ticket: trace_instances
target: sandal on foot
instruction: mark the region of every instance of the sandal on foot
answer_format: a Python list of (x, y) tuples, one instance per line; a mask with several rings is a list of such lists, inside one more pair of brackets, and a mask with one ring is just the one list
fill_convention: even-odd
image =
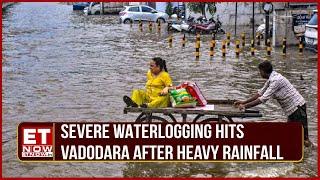
[(123, 101), (126, 103), (127, 107), (138, 107), (138, 106), (131, 98), (127, 96), (123, 96)]

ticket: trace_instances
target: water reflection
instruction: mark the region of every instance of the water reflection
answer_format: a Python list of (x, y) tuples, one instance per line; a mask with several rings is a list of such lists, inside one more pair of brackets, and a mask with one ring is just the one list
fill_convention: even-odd
[[(2, 64), (3, 80), (3, 176), (10, 176), (114, 176), (173, 177), (177, 176), (186, 177), (235, 177), (239, 176), (254, 177), (258, 176), (267, 177), (290, 176), (317, 176), (317, 61), (307, 58), (313, 55), (305, 51), (303, 56), (298, 55), (295, 47), (288, 48), (288, 56), (284, 59), (280, 53), (275, 53), (269, 58), (260, 48), (255, 57), (251, 57), (250, 52), (242, 54), (239, 58), (235, 58), (234, 43), (230, 46), (226, 58), (222, 58), (220, 40), (223, 36), (219, 35), (214, 58), (209, 58), (209, 44), (210, 36), (201, 36), (201, 58), (196, 62), (194, 55), (194, 35), (186, 35), (187, 41), (186, 48), (181, 48), (180, 40), (183, 34), (174, 34), (174, 48), (168, 48), (166, 26), (162, 27), (161, 33), (148, 31), (145, 24), (142, 34), (136, 25), (128, 25), (118, 24), (117, 16), (85, 16), (80, 13), (73, 12), (71, 6), (57, 3), (20, 3), (13, 6), (3, 13), (3, 59)], [(257, 70), (257, 66), (263, 59), (270, 59), (275, 66), (276, 70), (288, 78), (295, 86), (306, 100), (309, 119), (309, 127), (310, 139), (316, 146), (306, 150), (304, 162), (298, 163), (147, 163), (61, 163), (57, 164), (31, 163), (20, 163), (15, 156), (16, 146), (16, 126), (23, 121), (112, 121), (131, 121), (136, 118), (133, 114), (124, 115), (121, 110), (124, 106), (121, 96), (130, 94), (131, 89), (140, 88), (144, 86), (149, 59), (158, 55), (167, 61), (167, 66), (175, 85), (187, 80), (196, 81), (208, 99), (235, 99), (248, 96), (262, 86), (264, 81), (260, 77)], [(263, 120), (286, 119), (280, 108), (274, 101), (259, 106), (264, 115)]]

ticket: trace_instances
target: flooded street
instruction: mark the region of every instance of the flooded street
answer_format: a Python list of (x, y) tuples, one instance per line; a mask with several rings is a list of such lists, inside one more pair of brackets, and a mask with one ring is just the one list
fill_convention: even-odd
[[(219, 35), (214, 57), (210, 60), (209, 53), (209, 35), (201, 36), (201, 58), (195, 61), (194, 52), (195, 35), (186, 35), (187, 41), (186, 48), (181, 49), (181, 39), (183, 35), (179, 33), (173, 33), (173, 48), (168, 48), (166, 27), (162, 26), (162, 33), (157, 33), (154, 29), (151, 33), (144, 23), (144, 32), (140, 32), (136, 23), (132, 26), (118, 23), (118, 16), (86, 16), (81, 12), (72, 12), (72, 6), (58, 3), (17, 3), (2, 13), (2, 49), (3, 56), (2, 65), (2, 105), (3, 177), (61, 177), (140, 177), (280, 177), (310, 177), (317, 176), (317, 150), (318, 146), (317, 137), (318, 128), (317, 99), (317, 60), (309, 58), (316, 55), (306, 51), (300, 56), (297, 47), (288, 47), (288, 56), (282, 57), (280, 48), (276, 48), (269, 58), (261, 46), (254, 57), (250, 56), (249, 46), (245, 49), (245, 54), (241, 53), (240, 58), (236, 58), (233, 43), (228, 50), (226, 58), (222, 58), (221, 49), (221, 40), (225, 35)], [(187, 80), (196, 81), (207, 99), (244, 99), (263, 86), (264, 80), (260, 77), (257, 66), (262, 60), (269, 59), (273, 63), (276, 70), (286, 77), (297, 89), (306, 100), (309, 126), (309, 137), (314, 146), (309, 148), (305, 148), (304, 160), (299, 163), (72, 163), (68, 162), (58, 163), (20, 162), (17, 157), (17, 125), (22, 121), (37, 122), (68, 121), (100, 121), (104, 122), (117, 121), (134, 121), (137, 114), (123, 114), (124, 104), (122, 100), (122, 95), (130, 95), (132, 89), (144, 88), (149, 60), (153, 57), (161, 57), (167, 61), (168, 70), (176, 86)], [(287, 119), (277, 102), (273, 100), (258, 106), (264, 116), (261, 120)]]

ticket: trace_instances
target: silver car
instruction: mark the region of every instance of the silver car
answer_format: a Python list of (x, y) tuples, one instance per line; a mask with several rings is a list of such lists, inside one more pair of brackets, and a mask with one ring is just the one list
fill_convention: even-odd
[(159, 22), (163, 23), (167, 21), (169, 17), (168, 14), (164, 13), (165, 12), (160, 12), (148, 6), (144, 5), (138, 5), (136, 6), (125, 6), (125, 8), (119, 13), (120, 17), (120, 21), (123, 23), (128, 23), (141, 20), (142, 21), (148, 21)]
[(307, 49), (314, 50), (316, 52), (317, 52), (318, 40), (318, 25), (317, 14), (317, 10), (313, 10), (314, 13), (312, 17), (308, 23), (306, 25), (305, 37), (306, 47)]

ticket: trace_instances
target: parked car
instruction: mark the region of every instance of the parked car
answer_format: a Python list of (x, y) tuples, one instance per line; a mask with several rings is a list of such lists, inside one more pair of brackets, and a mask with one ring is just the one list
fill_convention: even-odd
[[(91, 15), (92, 13), (91, 14), (92, 9), (95, 5), (100, 4), (96, 2), (92, 2), (88, 5), (90, 6), (85, 7), (83, 11), (85, 15)], [(99, 7), (100, 9), (100, 6)]]
[(73, 5), (73, 10), (84, 10), (84, 8), (89, 6), (90, 4), (90, 2), (82, 2), (74, 4)]
[(147, 21), (159, 22), (163, 23), (167, 21), (169, 17), (168, 14), (164, 13), (165, 12), (160, 12), (148, 6), (144, 5), (139, 5), (135, 6), (125, 6), (125, 8), (119, 13), (120, 17), (120, 22), (125, 23), (129, 23), (135, 21), (140, 21), (138, 20)]
[(84, 9), (84, 13), (87, 15), (91, 15), (108, 14), (116, 14), (120, 12), (123, 8), (123, 7), (122, 3), (116, 2), (105, 2), (103, 3), (104, 9), (102, 14), (101, 11), (101, 4), (97, 2), (91, 2), (89, 6)]
[(308, 23), (306, 25), (305, 38), (306, 48), (308, 49), (315, 50), (317, 53), (317, 45), (318, 25), (317, 14), (317, 10), (314, 10), (314, 13), (312, 17)]

